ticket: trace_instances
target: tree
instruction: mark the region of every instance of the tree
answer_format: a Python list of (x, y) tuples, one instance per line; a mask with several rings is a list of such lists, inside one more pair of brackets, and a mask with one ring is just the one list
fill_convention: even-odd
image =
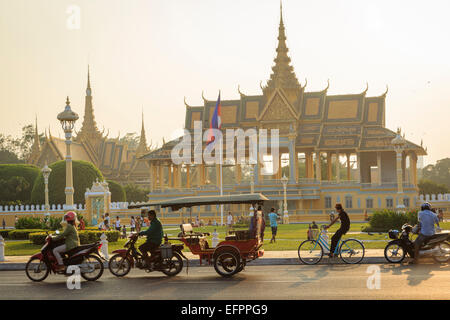
[(126, 194), (126, 198), (128, 202), (144, 202), (148, 200), (148, 198), (149, 190), (140, 188), (140, 187), (134, 184), (128, 184), (124, 187)]
[[(22, 135), (16, 139), (10, 135), (6, 136), (4, 134), (0, 134), (0, 162), (5, 163), (11, 163), (24, 162), (29, 156), (31, 151), (31, 147), (34, 143), (35, 131), (35, 127), (31, 124), (22, 127)], [(43, 133), (39, 134), (39, 138), (41, 145), (45, 142), (45, 137)], [(10, 161), (12, 162), (5, 162)]]
[(121, 185), (114, 181), (108, 180), (107, 179), (108, 186), (111, 193), (111, 201), (114, 202), (125, 202), (127, 198), (126, 199), (126, 194), (124, 189)]
[(0, 164), (10, 164), (23, 163), (24, 161), (19, 159), (17, 155), (14, 153), (6, 149), (0, 149)]
[(443, 158), (445, 159), (438, 160), (435, 165), (430, 164), (423, 168), (422, 171), (423, 179), (428, 180), (434, 182), (438, 184), (444, 184), (448, 188), (450, 188), (450, 158)]
[[(103, 176), (99, 170), (92, 163), (84, 161), (76, 161), (72, 161), (73, 169), (74, 199), (75, 204), (84, 203), (85, 200), (84, 195), (87, 188), (91, 188), (93, 184), (96, 180), (103, 181)], [(54, 162), (49, 166), (52, 171), (49, 177), (49, 202), (52, 204), (66, 204), (65, 196), (66, 176), (65, 172), (66, 168), (65, 160)], [(45, 195), (44, 192), (44, 181), (42, 173), (40, 173), (34, 184), (31, 196), (31, 202), (34, 204), (43, 204)]]
[(32, 188), (36, 179), (40, 173), (40, 169), (34, 165), (20, 164), (2, 164), (0, 167), (0, 202), (3, 204), (11, 204), (15, 203), (20, 204), (29, 204), (30, 202)]
[(449, 188), (445, 185), (436, 183), (430, 180), (422, 179), (418, 184), (420, 194), (442, 194), (447, 193), (449, 192)]

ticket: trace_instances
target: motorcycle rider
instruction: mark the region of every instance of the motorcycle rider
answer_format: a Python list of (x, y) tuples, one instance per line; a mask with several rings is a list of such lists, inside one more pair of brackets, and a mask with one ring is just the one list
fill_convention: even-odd
[[(147, 264), (148, 267), (154, 259), (155, 255), (155, 250), (157, 250), (162, 243), (163, 235), (163, 230), (162, 225), (160, 221), (156, 216), (156, 212), (153, 210), (147, 211), (147, 209), (144, 209), (140, 212), (148, 212), (148, 218), (150, 222), (150, 226), (147, 230), (139, 232), (138, 235), (139, 236), (147, 235), (147, 239), (145, 243), (139, 246), (139, 250), (140, 250)], [(148, 252), (152, 253), (151, 254), (150, 259), (148, 256)]]
[(436, 214), (431, 211), (431, 205), (427, 202), (421, 205), (421, 210), (418, 214), (418, 220), (420, 228), (419, 234), (414, 243), (414, 250), (415, 248), (413, 263), (418, 263), (419, 251), (424, 242), (428, 239), (435, 234), (435, 230), (434, 225), (435, 223), (439, 228), (439, 220)]
[(67, 222), (63, 232), (56, 236), (52, 237), (52, 240), (55, 241), (62, 239), (66, 240), (64, 244), (53, 249), (53, 253), (58, 263), (56, 270), (57, 271), (63, 270), (65, 267), (61, 258), (61, 254), (79, 246), (80, 246), (80, 242), (78, 232), (76, 228), (76, 213), (72, 211), (68, 211), (64, 216), (64, 221)]

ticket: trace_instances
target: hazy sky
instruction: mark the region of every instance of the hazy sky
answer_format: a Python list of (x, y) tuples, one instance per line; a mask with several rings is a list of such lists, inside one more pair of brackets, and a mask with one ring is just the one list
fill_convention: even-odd
[[(110, 130), (110, 138), (128, 132), (140, 132), (141, 110), (144, 109), (147, 140), (161, 143), (162, 138), (170, 139), (175, 130), (184, 127), (185, 106), (182, 101), (185, 95), (190, 105), (202, 105), (201, 91), (211, 100), (216, 99), (218, 90), (222, 90), (222, 99), (238, 99), (237, 85), (245, 94), (261, 94), (259, 83), (269, 78), (276, 48), (279, 17), (279, 0), (273, 0), (154, 0), (0, 0), (0, 84), (1, 132), (18, 136), (21, 126), (33, 122), (36, 113), (40, 129), (51, 126), (53, 136), (63, 135), (55, 115), (63, 110), (66, 94), (70, 97), (72, 108), (81, 115), (77, 127), (81, 125), (84, 110), (87, 64), (91, 65), (91, 79), (95, 114), (98, 125)], [(329, 94), (361, 93), (369, 82), (368, 96), (383, 94), (388, 84), (389, 91), (386, 101), (386, 126), (394, 131), (400, 125), (409, 140), (419, 144), (422, 137), (429, 154), (424, 161), (430, 163), (450, 155), (448, 139), (450, 112), (450, 37), (449, 1), (335, 0), (283, 0), (283, 6), (288, 46), (295, 71), (300, 81), (308, 80), (307, 91), (322, 90), (330, 78)], [(74, 24), (73, 5), (80, 7), (80, 29), (73, 29)]]

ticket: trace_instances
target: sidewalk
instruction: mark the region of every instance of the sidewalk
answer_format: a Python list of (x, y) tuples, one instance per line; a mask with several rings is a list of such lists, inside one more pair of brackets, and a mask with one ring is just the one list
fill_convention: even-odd
[[(301, 264), (298, 258), (298, 253), (294, 250), (290, 250), (288, 251), (265, 251), (264, 256), (249, 263), (248, 266), (273, 265), (297, 265)], [(0, 271), (11, 270), (24, 270), (26, 263), (30, 257), (28, 256), (5, 256), (6, 261), (0, 263)], [(383, 249), (366, 249), (364, 258), (361, 264), (373, 264), (388, 263), (384, 257)], [(200, 263), (197, 255), (194, 255), (190, 252), (184, 252), (185, 256), (189, 259), (189, 267), (199, 267)], [(330, 262), (328, 257), (325, 254), (320, 264), (346, 264), (339, 258), (335, 258)], [(207, 261), (203, 260), (202, 266), (207, 266)]]

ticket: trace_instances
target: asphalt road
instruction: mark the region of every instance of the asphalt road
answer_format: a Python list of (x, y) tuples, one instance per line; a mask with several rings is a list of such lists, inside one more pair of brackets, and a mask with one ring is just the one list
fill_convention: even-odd
[[(185, 270), (174, 278), (169, 278), (160, 273), (152, 273), (148, 274), (141, 270), (133, 270), (126, 278), (116, 278), (106, 269), (102, 278), (95, 282), (81, 281), (81, 290), (69, 290), (66, 286), (67, 277), (51, 275), (42, 283), (31, 283), (23, 271), (0, 271), (0, 299), (168, 299), (184, 300), (189, 299), (284, 299), (450, 299), (450, 265), (429, 264), (413, 265), (394, 265), (388, 264), (366, 265), (325, 265), (307, 266), (303, 265), (275, 266), (249, 266), (241, 273), (229, 279), (221, 278), (212, 267), (202, 267), (190, 268), (187, 276)], [(379, 289), (375, 289), (377, 285), (376, 277), (368, 282), (374, 289), (369, 289), (367, 283), (369, 277), (377, 274), (375, 270), (379, 270)]]

